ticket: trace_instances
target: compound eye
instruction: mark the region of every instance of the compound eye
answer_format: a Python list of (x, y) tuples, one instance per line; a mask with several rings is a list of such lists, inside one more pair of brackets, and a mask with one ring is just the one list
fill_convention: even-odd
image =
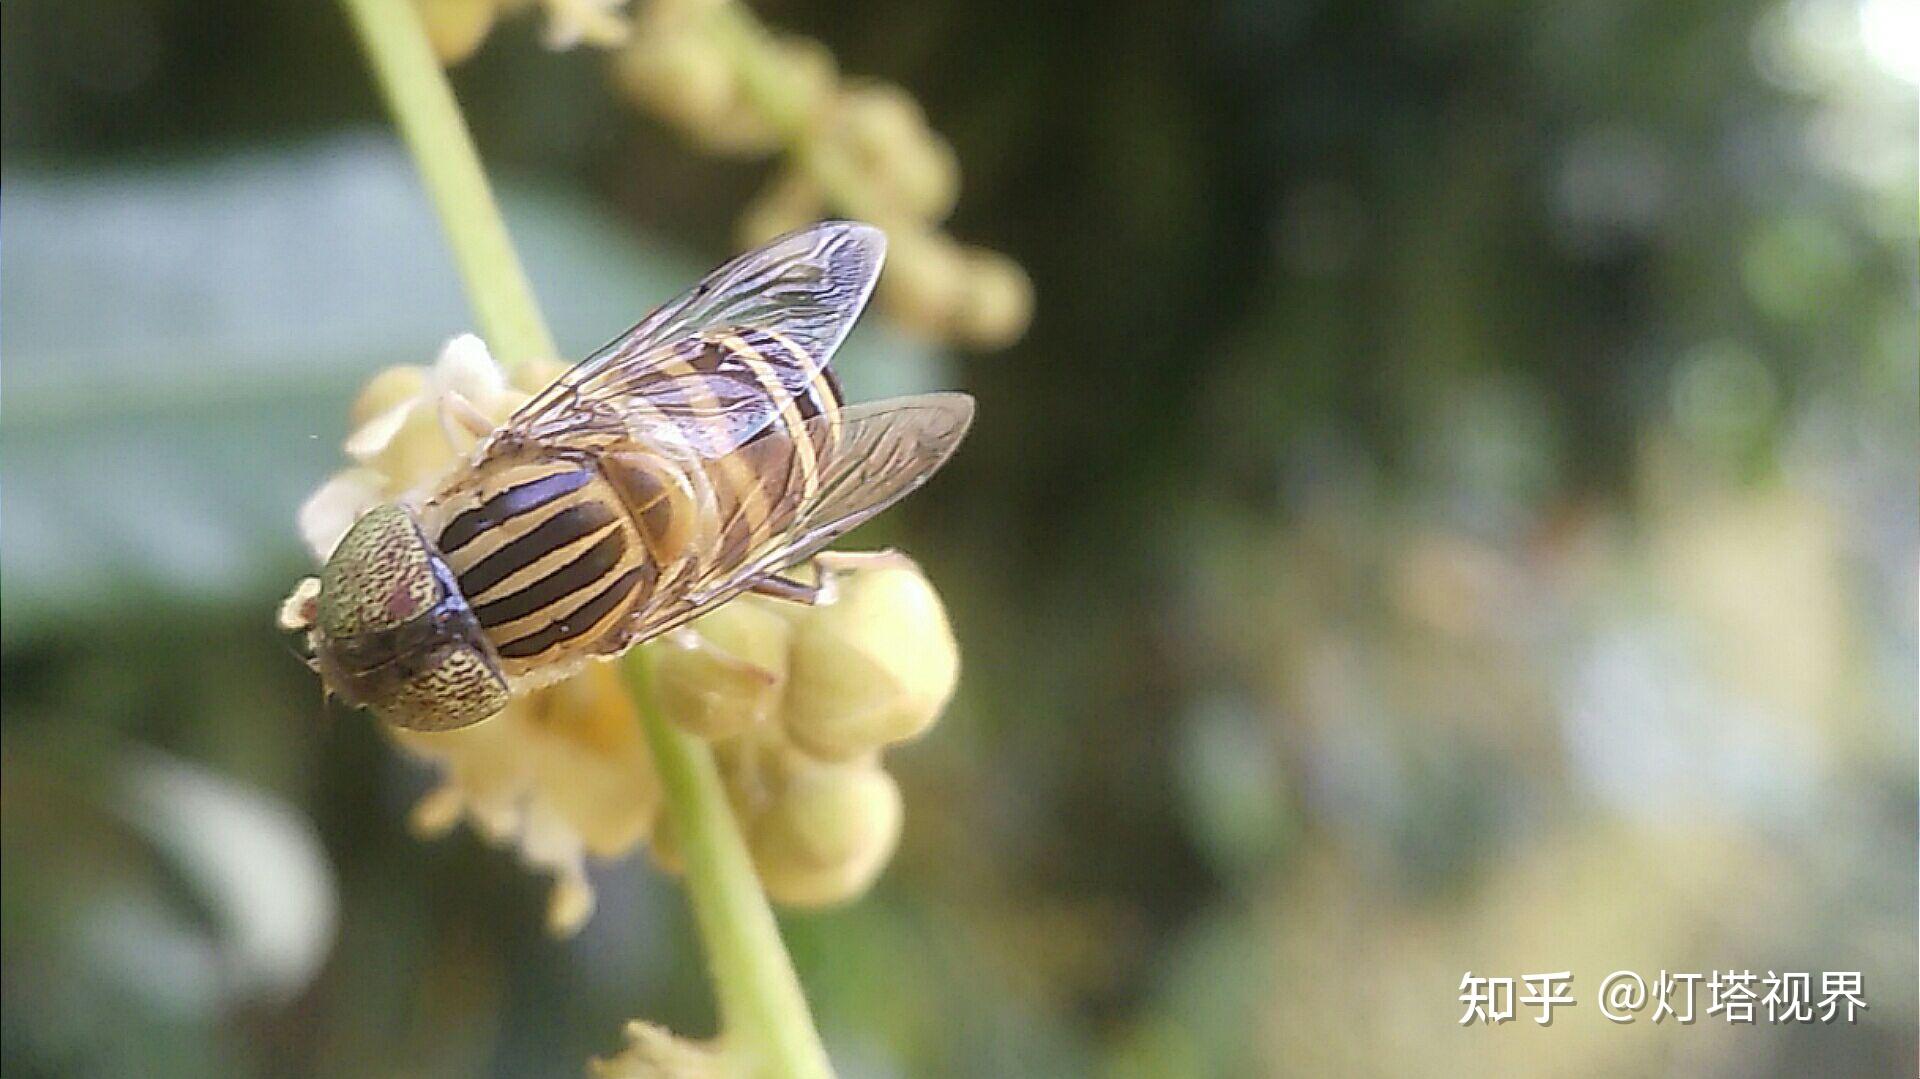
[(469, 726), (497, 714), (507, 703), (510, 695), (504, 678), (492, 660), (472, 644), (454, 644), (436, 651), (426, 664), (402, 682), (374, 709), (381, 719), (396, 726), (419, 731), (450, 730)]
[(385, 504), (368, 511), (350, 529), (322, 571), (317, 616), (322, 631), (332, 639), (397, 628), (431, 611), (439, 597), (439, 585), (434, 574), (430, 551), (411, 515), (399, 505)]

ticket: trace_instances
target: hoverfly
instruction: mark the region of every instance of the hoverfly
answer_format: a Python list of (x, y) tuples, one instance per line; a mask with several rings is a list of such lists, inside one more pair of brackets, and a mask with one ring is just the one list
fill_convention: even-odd
[(847, 406), (828, 363), (867, 301), (883, 261), (884, 235), (872, 226), (830, 221), (795, 232), (732, 260), (559, 378), (482, 439), (471, 458), (418, 504), (387, 503), (362, 514), (327, 560), (305, 622), (314, 665), (328, 690), (398, 726), (431, 730), (465, 727), (498, 713), (514, 693), (543, 685), (672, 629), (745, 591), (811, 601), (816, 589), (780, 574), (922, 485), (950, 456), (972, 421), (973, 401), (962, 393), (938, 393)]

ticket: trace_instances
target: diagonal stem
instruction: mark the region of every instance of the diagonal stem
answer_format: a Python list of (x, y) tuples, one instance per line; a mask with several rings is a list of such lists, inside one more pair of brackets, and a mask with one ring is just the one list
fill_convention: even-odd
[[(778, 926), (751, 862), (748, 849), (727, 797), (711, 750), (705, 742), (670, 725), (655, 707), (642, 707), (641, 720), (663, 786), (685, 866), (686, 887), (706, 949), (722, 1021), (724, 1050), (745, 1075), (831, 1077), (832, 1071), (815, 1029), (805, 996), (780, 938)], [(648, 649), (639, 646), (623, 661), (635, 701), (652, 703)]]
[(559, 358), (557, 350), (511, 242), (449, 82), (434, 53), (412, 0), (343, 0), (395, 122), (411, 152), (450, 245), (474, 313), (495, 357), (510, 368), (530, 360)]

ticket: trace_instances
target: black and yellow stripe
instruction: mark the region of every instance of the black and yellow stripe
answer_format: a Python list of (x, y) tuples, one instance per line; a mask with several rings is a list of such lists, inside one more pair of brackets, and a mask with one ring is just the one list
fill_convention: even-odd
[(633, 523), (593, 465), (566, 459), (508, 466), (480, 478), (439, 532), (437, 544), (483, 633), (512, 671), (554, 658), (558, 649), (594, 642), (648, 591), (654, 567), (632, 534)]

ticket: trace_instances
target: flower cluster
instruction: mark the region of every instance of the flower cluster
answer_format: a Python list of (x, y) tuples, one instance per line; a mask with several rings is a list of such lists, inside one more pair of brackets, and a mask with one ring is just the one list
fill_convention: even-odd
[[(611, 79), (620, 95), (713, 153), (758, 157), (779, 154), (783, 160), (769, 183), (741, 214), (737, 229), (742, 246), (751, 246), (826, 216), (842, 214), (879, 224), (890, 234), (890, 257), (878, 288), (882, 304), (905, 324), (936, 338), (988, 349), (1009, 346), (1025, 332), (1034, 302), (1031, 282), (1018, 264), (998, 252), (959, 243), (941, 228), (957, 201), (961, 172), (953, 148), (929, 128), (924, 112), (910, 94), (891, 83), (842, 77), (830, 51), (817, 40), (770, 31), (736, 0), (650, 0), (627, 15), (622, 0), (541, 0), (549, 16), (547, 40), (559, 47), (579, 43), (614, 49)], [(443, 59), (454, 63), (479, 47), (500, 10), (525, 6), (528, 0), (416, 0)]]
[[(762, 882), (773, 899), (790, 905), (819, 906), (863, 894), (889, 858), (900, 831), (902, 809), (899, 789), (880, 763), (881, 750), (926, 732), (944, 708), (958, 678), (957, 650), (938, 597), (913, 562), (898, 554), (825, 554), (816, 559), (831, 595), (813, 607), (749, 595), (696, 621), (692, 633), (670, 637), (655, 653), (655, 699), (670, 721), (711, 742)], [(663, 868), (680, 869), (671, 816), (663, 819), (651, 850)]]
[[(879, 749), (924, 731), (944, 707), (957, 675), (957, 652), (938, 597), (910, 560), (889, 553), (820, 555), (827, 593), (817, 607), (744, 596), (654, 644), (655, 702), (676, 724), (712, 741), (768, 893), (784, 903), (819, 904), (852, 898), (866, 889), (890, 856), (902, 820), (899, 791), (879, 763)], [(614, 666), (594, 663), (563, 682), (515, 697), (503, 713), (471, 727), (441, 732), (392, 730), (391, 735), (404, 750), (440, 767), (440, 782), (413, 808), (412, 825), (423, 837), (444, 834), (462, 821), (556, 879), (547, 918), (555, 933), (572, 932), (594, 907), (584, 859), (620, 857), (651, 837), (657, 862), (677, 866), (670, 820), (663, 817), (661, 787), (634, 707)], [(301, 531), (316, 557), (324, 560), (360, 513), (385, 500), (422, 498), (479, 443), (474, 428), (498, 423), (558, 370), (552, 365), (528, 365), (526, 385), (512, 386), (475, 336), (450, 341), (433, 367), (401, 366), (377, 374), (356, 401), (346, 451), (355, 463), (323, 484), (299, 511)], [(303, 581), (286, 609), (311, 601), (312, 585)]]
[(316, 557), (324, 561), (360, 514), (380, 502), (424, 496), (480, 442), (474, 426), (497, 424), (562, 370), (556, 365), (529, 365), (527, 385), (513, 386), (478, 337), (463, 334), (449, 341), (432, 368), (403, 364), (381, 371), (365, 386), (349, 412), (354, 428), (342, 447), (354, 465), (330, 478), (300, 508), (298, 522), (303, 537)]

